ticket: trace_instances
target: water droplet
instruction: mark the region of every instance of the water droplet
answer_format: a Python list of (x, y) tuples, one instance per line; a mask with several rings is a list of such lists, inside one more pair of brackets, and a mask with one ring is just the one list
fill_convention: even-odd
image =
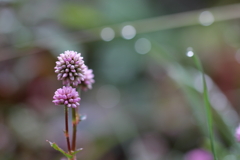
[(187, 51), (186, 55), (189, 57), (192, 57), (194, 54), (194, 52), (192, 51)]
[(138, 39), (135, 43), (135, 48), (136, 52), (140, 54), (144, 54), (148, 53), (151, 49), (151, 44), (149, 40), (145, 38), (142, 38)]
[(126, 39), (131, 39), (135, 37), (136, 33), (136, 29), (131, 25), (127, 25), (122, 28), (122, 32), (121, 33), (123, 38)]
[(85, 113), (84, 115), (80, 115), (80, 120), (83, 121), (87, 119), (87, 115)]
[(202, 12), (199, 16), (199, 21), (201, 25), (205, 26), (209, 26), (210, 25), (214, 22), (214, 18), (213, 14), (209, 11), (206, 11)]
[(109, 27), (107, 27), (103, 29), (102, 30), (100, 34), (101, 38), (105, 41), (110, 41), (115, 37), (115, 33), (113, 29)]

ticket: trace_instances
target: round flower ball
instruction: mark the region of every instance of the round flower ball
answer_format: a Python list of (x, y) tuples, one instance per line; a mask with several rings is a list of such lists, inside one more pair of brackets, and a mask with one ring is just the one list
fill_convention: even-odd
[(58, 56), (58, 61), (56, 62), (55, 71), (58, 75), (57, 76), (58, 80), (62, 80), (63, 84), (64, 85), (68, 85), (66, 86), (73, 84), (71, 85), (76, 86), (84, 80), (85, 76), (86, 69), (87, 69), (85, 64), (84, 63), (83, 58), (80, 53), (74, 52), (76, 51), (70, 51), (68, 50)]
[(75, 88), (70, 87), (72, 86), (66, 86), (68, 87), (63, 86), (63, 88), (56, 89), (58, 90), (56, 91), (55, 92), (55, 93), (53, 97), (53, 103), (56, 105), (66, 105), (68, 107), (75, 108), (80, 105), (79, 102), (81, 100), (78, 93)]

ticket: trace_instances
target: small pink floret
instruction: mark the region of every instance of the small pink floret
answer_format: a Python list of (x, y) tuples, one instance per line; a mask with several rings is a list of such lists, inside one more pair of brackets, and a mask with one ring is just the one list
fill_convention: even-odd
[(87, 91), (85, 90), (92, 89), (92, 84), (95, 82), (94, 77), (93, 70), (92, 69), (88, 69), (87, 65), (86, 67), (85, 76), (84, 80), (81, 80), (80, 85), (82, 90)]

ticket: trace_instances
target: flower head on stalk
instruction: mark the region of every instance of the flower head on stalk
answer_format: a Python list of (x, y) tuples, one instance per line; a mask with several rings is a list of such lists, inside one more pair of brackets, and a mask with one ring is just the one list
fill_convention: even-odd
[(80, 105), (79, 102), (81, 100), (78, 93), (75, 88), (70, 87), (72, 86), (66, 86), (68, 87), (63, 86), (63, 88), (61, 88), (57, 89), (57, 90), (54, 95), (53, 98), (54, 99), (53, 102), (55, 105), (67, 105), (65, 106), (75, 108)]
[(85, 64), (84, 63), (83, 58), (80, 53), (74, 52), (76, 51), (70, 51), (68, 50), (58, 56), (58, 61), (56, 62), (55, 71), (58, 75), (57, 76), (58, 80), (62, 80), (64, 85), (70, 85), (77, 86), (80, 82), (84, 80), (85, 76), (85, 73), (87, 68)]
[(238, 142), (240, 142), (240, 125), (236, 128), (235, 133), (235, 137)]
[(205, 150), (198, 148), (196, 149), (194, 149), (190, 151), (185, 155), (184, 160), (213, 160), (213, 158), (212, 154)]
[(94, 78), (93, 70), (92, 69), (88, 69), (87, 65), (86, 68), (85, 76), (84, 80), (83, 80), (79, 83), (82, 90), (87, 91), (88, 89), (92, 89), (92, 84), (96, 81), (92, 78)]

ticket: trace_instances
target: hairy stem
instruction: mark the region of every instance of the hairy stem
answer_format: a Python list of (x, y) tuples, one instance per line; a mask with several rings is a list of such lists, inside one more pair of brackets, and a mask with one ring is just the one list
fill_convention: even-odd
[(69, 136), (68, 121), (68, 108), (69, 107), (65, 106), (65, 133), (64, 131), (67, 143), (68, 151), (70, 154), (71, 152), (70, 141)]

